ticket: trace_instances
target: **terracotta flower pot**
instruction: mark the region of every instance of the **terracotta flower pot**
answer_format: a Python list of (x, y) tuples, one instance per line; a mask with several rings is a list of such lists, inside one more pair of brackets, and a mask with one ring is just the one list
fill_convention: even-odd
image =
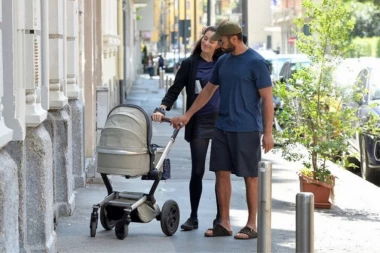
[(326, 209), (330, 209), (332, 204), (329, 200), (331, 192), (333, 188), (333, 186), (324, 183), (311, 178), (304, 175), (300, 175), (299, 177), (300, 181), (300, 191), (303, 192), (310, 192), (314, 194), (314, 206), (315, 208)]

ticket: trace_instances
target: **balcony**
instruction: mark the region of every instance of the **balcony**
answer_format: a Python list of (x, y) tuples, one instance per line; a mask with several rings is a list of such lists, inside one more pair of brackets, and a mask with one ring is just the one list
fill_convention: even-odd
[(134, 7), (137, 8), (144, 7), (149, 4), (152, 0), (134, 0), (133, 3), (134, 3)]
[(285, 9), (281, 9), (273, 10), (272, 15), (272, 23), (275, 25), (285, 22), (291, 21), (292, 20), (297, 17), (297, 13), (295, 8), (289, 8)]

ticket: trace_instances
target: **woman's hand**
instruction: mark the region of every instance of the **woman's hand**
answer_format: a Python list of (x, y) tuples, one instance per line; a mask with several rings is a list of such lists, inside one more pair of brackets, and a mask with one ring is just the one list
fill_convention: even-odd
[(161, 122), (163, 117), (165, 116), (160, 112), (156, 112), (152, 114), (152, 120), (155, 122)]
[(157, 122), (162, 122), (162, 120), (165, 115), (166, 109), (167, 107), (164, 105), (160, 105), (162, 106), (157, 107), (154, 111), (151, 117), (152, 119), (152, 121)]

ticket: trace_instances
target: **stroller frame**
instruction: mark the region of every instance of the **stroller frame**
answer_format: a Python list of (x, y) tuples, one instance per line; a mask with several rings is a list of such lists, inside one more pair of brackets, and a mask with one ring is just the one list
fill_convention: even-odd
[[(141, 222), (145, 223), (149, 222), (155, 218), (161, 222), (161, 228), (165, 235), (171, 236), (177, 231), (179, 223), (180, 215), (178, 204), (173, 200), (169, 200), (165, 202), (161, 211), (158, 206), (154, 194), (162, 178), (165, 167), (170, 161), (165, 159), (175, 141), (180, 129), (175, 129), (158, 162), (154, 164), (154, 157), (156, 153), (156, 149), (157, 145), (150, 144), (151, 133), (151, 129), (148, 129), (148, 147), (150, 155), (150, 170), (147, 175), (142, 175), (142, 179), (154, 180), (153, 184), (148, 194), (140, 192), (120, 192), (114, 191), (107, 174), (100, 173), (107, 190), (108, 195), (105, 199), (98, 203), (93, 205), (90, 222), (90, 233), (91, 237), (95, 237), (99, 216), (100, 216), (101, 225), (107, 230), (112, 230), (115, 226), (115, 233), (117, 238), (121, 240), (125, 239), (128, 234), (128, 225), (132, 222)], [(127, 104), (117, 106), (109, 112), (107, 119), (116, 108), (123, 107), (131, 107), (140, 110), (145, 116), (148, 123), (152, 122), (144, 110), (140, 106)], [(99, 150), (97, 151), (120, 155), (120, 150)], [(144, 213), (143, 217), (139, 216), (138, 208), (144, 206)], [(162, 122), (170, 122), (170, 119), (164, 117)], [(128, 152), (130, 155), (134, 152)], [(130, 176), (124, 176), (128, 179)]]

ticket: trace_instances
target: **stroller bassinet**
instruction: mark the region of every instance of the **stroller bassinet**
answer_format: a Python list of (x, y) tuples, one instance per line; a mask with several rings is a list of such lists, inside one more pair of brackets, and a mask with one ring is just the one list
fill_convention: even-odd
[[(161, 226), (164, 233), (169, 236), (173, 235), (177, 230), (179, 223), (179, 208), (176, 202), (172, 200), (166, 201), (162, 209), (160, 209), (154, 197), (154, 193), (161, 179), (165, 179), (169, 177), (170, 173), (170, 161), (165, 158), (174, 142), (179, 130), (175, 129), (167, 147), (162, 147), (151, 143), (152, 133), (151, 119), (141, 107), (134, 105), (120, 105), (111, 110), (107, 117), (104, 129), (101, 132), (100, 140), (97, 149), (97, 170), (101, 175), (107, 189), (108, 195), (102, 202), (94, 205), (90, 224), (91, 236), (95, 238), (98, 220), (98, 211), (100, 208), (100, 220), (102, 225), (106, 230), (110, 230), (115, 227), (116, 238), (123, 239), (128, 235), (128, 226), (130, 222), (141, 222), (145, 223), (149, 222), (155, 218), (161, 221)], [(120, 175), (127, 178), (140, 177), (147, 179), (154, 180), (153, 186), (148, 194), (137, 192), (118, 192), (114, 191), (107, 175)], [(170, 121), (170, 119), (165, 118), (165, 121)]]
[(151, 144), (152, 133), (151, 126), (151, 121), (144, 111), (138, 106), (122, 106), (114, 108), (109, 114), (106, 121), (105, 126), (101, 133), (100, 140), (97, 148), (98, 158), (98, 165), (97, 170), (99, 173), (120, 175), (132, 177), (145, 175), (150, 172), (161, 157), (164, 149)]

